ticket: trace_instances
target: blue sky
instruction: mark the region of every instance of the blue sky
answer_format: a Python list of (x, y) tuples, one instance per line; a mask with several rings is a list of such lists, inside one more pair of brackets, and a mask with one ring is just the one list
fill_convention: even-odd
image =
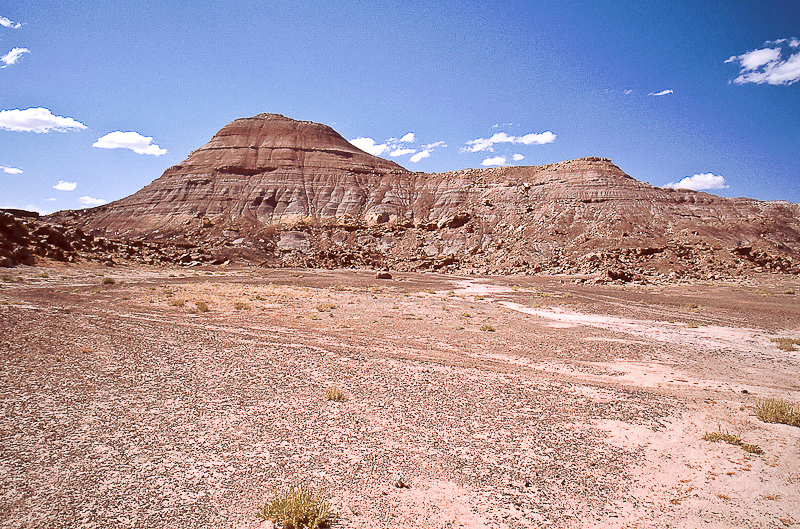
[(659, 186), (677, 182), (721, 195), (800, 201), (800, 2), (567, 1), (553, 2), (385, 2), (338, 0), (334, 2), (93, 1), (0, 1), (0, 205), (49, 211), (84, 207), (132, 194), (208, 140), (223, 125), (236, 118), (268, 111), (329, 124), (346, 137), (412, 170), (434, 172), (498, 164), (540, 165), (583, 156), (607, 156), (633, 177)]

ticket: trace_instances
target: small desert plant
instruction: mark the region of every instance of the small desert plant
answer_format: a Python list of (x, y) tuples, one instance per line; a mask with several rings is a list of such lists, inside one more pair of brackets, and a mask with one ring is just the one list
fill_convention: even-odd
[(172, 306), (179, 307), (183, 307), (185, 304), (185, 300), (179, 299), (175, 299), (173, 300), (172, 300), (168, 303)]
[(786, 351), (792, 351), (796, 350), (795, 345), (800, 345), (800, 339), (798, 339), (787, 337), (780, 337), (776, 338), (772, 338), (771, 341), (777, 343), (777, 347), (781, 350)]
[(737, 445), (741, 445), (741, 440), (739, 436), (720, 429), (716, 432), (707, 432), (703, 435), (702, 440), (713, 442), (718, 442), (722, 441), (728, 444)]
[(692, 328), (692, 329), (701, 327), (700, 326), (700, 324), (694, 321), (690, 321), (686, 323), (687, 328)]
[(333, 386), (325, 390), (325, 396), (327, 400), (337, 402), (342, 402), (348, 399), (346, 396), (337, 386)]
[(686, 306), (687, 309), (692, 310), (697, 310), (699, 307), (699, 305), (695, 303), (688, 303)]
[(764, 453), (763, 449), (757, 445), (745, 443), (743, 443), (739, 446), (746, 452), (754, 454), (760, 455)]
[(329, 312), (336, 308), (337, 308), (335, 304), (327, 303), (323, 303), (325, 304), (320, 304), (316, 306), (317, 311), (322, 312)]
[(116, 283), (116, 281), (112, 278), (108, 277), (104, 277), (106, 278), (103, 278), (102, 283), (104, 285), (112, 285)]
[(496, 330), (493, 326), (488, 324), (485, 324), (480, 327), (481, 332), (482, 331), (487, 332), (495, 332)]
[(800, 427), (800, 407), (782, 399), (766, 399), (756, 404), (754, 410), (757, 417), (761, 420), (768, 423), (777, 423)]
[(467, 312), (463, 312), (465, 313), (461, 313), (461, 317), (467, 318), (471, 318), (471, 314)]
[(234, 307), (237, 310), (248, 310), (250, 309), (250, 305), (246, 303), (242, 302), (235, 302)]
[(202, 313), (209, 311), (210, 309), (207, 303), (203, 301), (198, 301), (194, 303), (198, 311)]
[(334, 518), (329, 501), (324, 497), (322, 492), (315, 491), (303, 484), (290, 485), (286, 491), (275, 491), (273, 499), (265, 503), (259, 510), (257, 517), (262, 520), (272, 521), (274, 525), (283, 529), (317, 529), (327, 527)]

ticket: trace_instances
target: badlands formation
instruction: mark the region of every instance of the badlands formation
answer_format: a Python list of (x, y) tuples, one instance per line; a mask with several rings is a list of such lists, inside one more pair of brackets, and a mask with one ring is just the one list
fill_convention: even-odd
[[(700, 192), (657, 188), (631, 178), (606, 158), (583, 158), (544, 166), (471, 169), (437, 174), (417, 173), (359, 150), (328, 126), (270, 113), (232, 121), (188, 158), (133, 195), (98, 208), (55, 213), (45, 220), (97, 236), (141, 244), (157, 242), (169, 247), (186, 249), (177, 257), (186, 264), (242, 258), (269, 266), (348, 267), (386, 267), (398, 270), (436, 270), (494, 274), (541, 273), (595, 274), (597, 280), (678, 277), (731, 277), (759, 271), (800, 272), (800, 204), (724, 198)], [(147, 251), (140, 257), (147, 263), (160, 259)]]

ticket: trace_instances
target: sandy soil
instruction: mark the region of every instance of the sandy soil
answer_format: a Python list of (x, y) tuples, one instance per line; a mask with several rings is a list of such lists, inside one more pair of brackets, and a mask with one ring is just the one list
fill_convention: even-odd
[[(749, 282), (634, 286), (586, 286), (564, 278), (499, 277), (478, 279), (434, 274), (397, 274), (393, 280), (375, 280), (373, 272), (308, 270), (104, 268), (56, 265), (7, 271), (0, 282), (0, 527), (268, 527), (255, 518), (256, 508), (278, 487), (301, 481), (326, 490), (339, 517), (334, 527), (662, 528), (800, 527), (800, 428), (761, 423), (751, 409), (759, 398), (780, 397), (800, 402), (800, 354), (778, 349), (770, 338), (800, 335), (799, 280), (766, 276)], [(737, 446), (701, 441), (704, 432), (727, 430), (764, 449), (764, 455), (749, 454)], [(346, 402), (327, 402), (323, 392), (335, 385), (349, 396)], [(410, 488), (392, 486), (399, 474)]]

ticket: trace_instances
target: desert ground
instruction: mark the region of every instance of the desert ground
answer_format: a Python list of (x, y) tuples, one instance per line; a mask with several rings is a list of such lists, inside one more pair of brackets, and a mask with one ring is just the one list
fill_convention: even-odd
[[(54, 527), (241, 528), (271, 527), (254, 516), (275, 489), (302, 482), (325, 491), (337, 516), (334, 527), (361, 528), (592, 528), (765, 528), (800, 527), (800, 428), (760, 422), (752, 411), (759, 399), (776, 396), (800, 403), (800, 351), (780, 350), (772, 338), (800, 338), (800, 280), (795, 276), (766, 275), (751, 279), (654, 285), (584, 285), (569, 277), (478, 277), (396, 272), (391, 279), (376, 279), (375, 271), (272, 269), (250, 267), (168, 268), (52, 264), (6, 270), (0, 283), (0, 526), (9, 528)], [(748, 453), (739, 446), (701, 440), (706, 432), (727, 431), (763, 448), (763, 454)], [(327, 401), (324, 391), (335, 385), (348, 397), (344, 402)]]

